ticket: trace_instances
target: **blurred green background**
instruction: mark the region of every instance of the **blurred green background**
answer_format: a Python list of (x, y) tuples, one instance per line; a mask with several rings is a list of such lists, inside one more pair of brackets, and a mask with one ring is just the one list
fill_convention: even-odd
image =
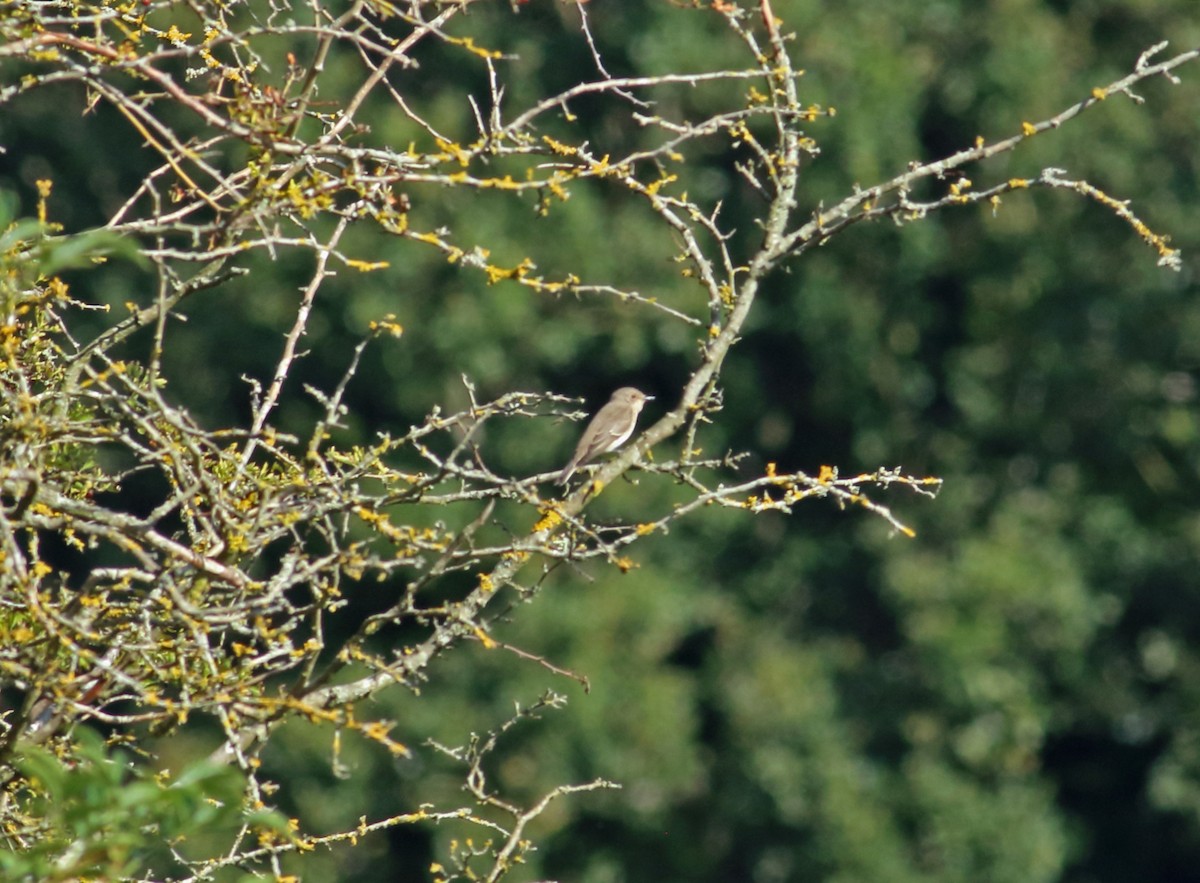
[[(284, 810), (320, 834), (431, 803), (465, 806), (460, 771), (420, 744), (429, 735), (451, 745), (498, 724), (551, 686), (571, 697), (567, 708), (511, 732), (491, 768), (496, 784), (527, 798), (557, 784), (607, 777), (625, 788), (562, 799), (531, 830), (540, 850), (509, 879), (597, 883), (677, 881), (961, 881), (1102, 883), (1200, 880), (1200, 413), (1200, 299), (1197, 287), (1200, 65), (1137, 87), (1145, 106), (1116, 96), (1073, 123), (968, 172), (978, 187), (1057, 166), (1123, 200), (1184, 253), (1181, 274), (1155, 267), (1155, 254), (1107, 210), (1061, 191), (1010, 194), (998, 212), (962, 208), (914, 224), (857, 226), (772, 279), (724, 373), (725, 409), (702, 441), (707, 452), (753, 450), (744, 470), (840, 468), (843, 474), (894, 465), (947, 480), (936, 502), (896, 493), (884, 500), (918, 531), (914, 540), (891, 536), (882, 520), (811, 501), (789, 516), (706, 511), (633, 547), (636, 570), (558, 570), (532, 605), (519, 606), (497, 636), (589, 676), (592, 692), (500, 652), (470, 646), (438, 663), (420, 697), (393, 690), (371, 704), (417, 752), (408, 762), (347, 739), (344, 780), (331, 772), (330, 731), (305, 725), (283, 730), (265, 756)], [(802, 173), (806, 209), (973, 143), (1006, 137), (1130, 71), (1140, 52), (1166, 38), (1177, 51), (1200, 43), (1195, 0), (969, 0), (826, 3), (778, 0), (806, 100), (839, 111), (807, 126), (823, 152)], [(482, 277), (363, 224), (348, 235), (346, 251), (391, 267), (369, 275), (344, 271), (324, 289), (279, 423), (299, 432), (317, 413), (299, 384), (331, 388), (370, 321), (395, 312), (406, 335), (371, 349), (350, 394), (345, 442), (404, 430), (436, 405), (462, 406), (464, 372), (485, 397), (515, 389), (550, 389), (600, 405), (614, 387), (632, 382), (670, 406), (696, 357), (693, 337), (661, 313), (600, 298), (550, 297)], [(627, 285), (703, 317), (697, 290), (670, 260), (677, 248), (640, 202), (595, 183), (539, 219), (531, 202), (492, 193), (411, 190), (414, 224), (451, 227), (459, 244), (487, 246), (498, 265), (532, 258), (544, 274)], [(284, 252), (276, 262), (248, 256), (249, 276), (191, 300), (168, 342), (170, 393), (209, 425), (233, 425), (249, 412), (244, 375), (268, 378), (313, 258)], [(152, 165), (134, 133), (103, 105), (86, 117), (74, 86), (17, 98), (0, 117), (0, 187), (17, 192), (32, 214), (38, 178), (55, 180), (50, 214), (72, 231), (104, 223)], [(738, 48), (713, 15), (642, 0), (595, 0), (586, 7), (599, 48), (614, 75), (742, 66)], [(516, 15), (504, 5), (474, 8), (461, 31), (518, 57), (502, 69), (514, 107), (592, 74), (572, 6), (534, 0)], [(448, 825), (388, 833), (293, 864), (306, 880), (413, 880), (468, 829)], [(486, 72), (445, 48), (400, 85), (447, 133), (468, 137), (474, 124), (463, 94), (481, 94)], [(522, 475), (559, 467), (579, 427), (522, 422), (496, 426), (483, 441), (494, 468)], [(732, 170), (737, 153), (718, 144), (689, 157), (692, 196), (720, 201), (744, 248), (755, 244), (758, 201)], [(71, 277), (78, 296), (115, 305), (150, 300), (155, 291), (126, 264)], [(651, 138), (603, 103), (572, 107), (599, 154)], [(637, 487), (614, 487), (597, 508), (631, 518), (664, 511), (678, 491), (646, 476)], [(381, 106), (368, 140), (400, 148), (421, 134)], [(324, 97), (352, 90), (362, 72), (349, 56), (331, 67)], [(211, 746), (201, 729), (163, 747), (175, 763)], [(365, 583), (346, 617), (384, 605)], [(672, 115), (701, 112), (684, 91), (670, 93)]]

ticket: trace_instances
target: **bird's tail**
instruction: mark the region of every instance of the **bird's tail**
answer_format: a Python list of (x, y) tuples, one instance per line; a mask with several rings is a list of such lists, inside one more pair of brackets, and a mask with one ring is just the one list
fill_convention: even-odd
[(572, 459), (564, 468), (557, 478), (556, 483), (560, 485), (566, 485), (576, 468), (577, 464), (576, 460)]

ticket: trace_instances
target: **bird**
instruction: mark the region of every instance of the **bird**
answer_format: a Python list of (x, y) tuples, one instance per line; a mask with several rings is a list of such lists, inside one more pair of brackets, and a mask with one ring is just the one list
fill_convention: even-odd
[(654, 399), (633, 387), (624, 387), (615, 391), (608, 402), (599, 410), (585, 428), (572, 456), (556, 480), (558, 484), (565, 485), (577, 468), (589, 462), (597, 456), (614, 451), (622, 445), (632, 434), (644, 403)]

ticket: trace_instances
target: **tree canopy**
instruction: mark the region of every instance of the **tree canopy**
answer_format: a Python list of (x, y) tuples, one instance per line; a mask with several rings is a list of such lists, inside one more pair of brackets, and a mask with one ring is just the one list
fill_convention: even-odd
[[(0, 438), (0, 817), (7, 846), (0, 867), (13, 880), (887, 880), (1185, 880), (1200, 857), (1200, 724), (1191, 701), (1200, 530), (1196, 515), (1200, 304), (1195, 297), (1199, 29), (1188, 3), (817, 3), (285, 2), (14, 3), (0, 8)], [(629, 443), (555, 485), (587, 416), (629, 384), (654, 395)]]

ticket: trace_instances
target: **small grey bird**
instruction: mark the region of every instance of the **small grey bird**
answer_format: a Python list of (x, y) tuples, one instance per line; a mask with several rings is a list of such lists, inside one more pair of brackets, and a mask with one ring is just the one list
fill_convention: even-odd
[(639, 415), (645, 403), (653, 398), (632, 387), (623, 387), (614, 392), (608, 403), (599, 410), (585, 428), (572, 457), (557, 479), (557, 483), (565, 485), (578, 467), (587, 463), (597, 456), (614, 451), (624, 443), (633, 432)]

